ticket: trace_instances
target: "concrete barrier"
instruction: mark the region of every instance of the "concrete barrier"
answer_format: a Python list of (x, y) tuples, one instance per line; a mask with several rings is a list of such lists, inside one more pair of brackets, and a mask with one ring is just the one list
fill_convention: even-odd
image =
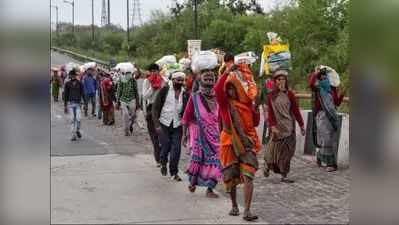
[[(349, 161), (350, 161), (349, 157), (350, 153), (349, 144), (349, 114), (343, 113), (339, 113), (339, 115), (342, 115), (342, 123), (339, 141), (338, 148), (338, 163), (340, 167), (349, 167)], [(305, 144), (306, 136), (301, 136), (300, 129), (298, 125), (296, 125), (296, 150), (295, 154), (298, 156), (305, 156)], [(304, 121), (305, 127), (308, 123), (308, 115), (311, 110), (301, 110)], [(260, 139), (262, 137), (263, 129), (263, 117), (262, 115), (260, 124), (257, 128), (258, 134)], [(306, 135), (310, 135), (307, 131)]]
[(102, 60), (101, 60), (76, 53), (72, 51), (56, 47), (51, 47), (51, 50), (56, 51), (61, 53), (66, 54), (72, 57), (82, 61), (89, 62), (95, 62), (100, 65), (108, 69), (109, 69), (110, 66), (109, 63)]
[[(341, 130), (339, 138), (338, 151), (338, 164), (342, 167), (349, 167), (349, 114), (344, 113), (340, 113), (338, 114), (342, 116), (342, 123)], [(297, 141), (296, 150), (296, 154), (299, 155), (305, 155), (305, 137), (300, 134), (300, 130), (299, 126), (296, 126)], [(311, 110), (301, 110), (302, 115), (304, 120), (305, 126), (308, 124), (308, 115)], [(309, 135), (311, 134), (307, 134), (305, 135)]]

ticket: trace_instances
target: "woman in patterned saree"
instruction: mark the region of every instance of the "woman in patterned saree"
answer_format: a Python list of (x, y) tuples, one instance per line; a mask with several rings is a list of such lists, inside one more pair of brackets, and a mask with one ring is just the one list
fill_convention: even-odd
[(210, 70), (201, 71), (199, 82), (199, 88), (198, 92), (193, 92), (186, 107), (182, 122), (184, 126), (183, 145), (186, 146), (189, 138), (190, 162), (186, 171), (188, 175), (190, 184), (188, 189), (192, 192), (194, 192), (197, 186), (202, 186), (207, 187), (206, 196), (210, 198), (216, 198), (219, 196), (213, 192), (213, 190), (221, 178), (219, 143), (219, 135), (220, 133), (218, 125), (218, 109), (213, 88), (216, 81), (216, 77), (214, 72)]

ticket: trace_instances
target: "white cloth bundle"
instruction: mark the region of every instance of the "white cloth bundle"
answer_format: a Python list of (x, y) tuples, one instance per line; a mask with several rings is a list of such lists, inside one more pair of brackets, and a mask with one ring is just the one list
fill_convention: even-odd
[(251, 64), (255, 63), (258, 58), (254, 52), (250, 51), (249, 52), (245, 52), (235, 56), (234, 59), (234, 63), (237, 64)]
[(133, 73), (137, 70), (133, 64), (129, 62), (126, 62), (122, 63), (118, 63), (115, 68), (116, 70), (120, 70), (123, 73), (129, 73), (127, 72)]
[(197, 53), (192, 57), (192, 59), (191, 68), (194, 73), (198, 73), (203, 70), (211, 70), (215, 68), (218, 64), (218, 60), (217, 56), (214, 52), (210, 51), (201, 51)]
[(340, 77), (338, 73), (332, 68), (328, 66), (322, 65), (319, 66), (320, 69), (325, 68), (326, 68), (328, 72), (327, 75), (328, 78), (331, 86), (336, 87), (338, 87), (340, 84)]
[(65, 70), (68, 75), (70, 71), (74, 69), (75, 69), (78, 73), (80, 69), (80, 65), (72, 62), (68, 63), (65, 65)]
[(168, 56), (163, 56), (162, 58), (157, 61), (156, 60), (156, 64), (160, 66), (161, 67), (163, 67), (165, 65), (176, 64), (177, 62), (177, 60), (175, 56), (173, 55), (166, 55)]
[(179, 60), (179, 62), (181, 69), (185, 70), (189, 68), (190, 68), (191, 64), (191, 60), (187, 58), (183, 58)]

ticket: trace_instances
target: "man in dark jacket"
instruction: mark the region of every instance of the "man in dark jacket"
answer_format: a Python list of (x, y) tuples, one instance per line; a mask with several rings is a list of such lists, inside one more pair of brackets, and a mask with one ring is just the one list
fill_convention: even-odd
[(64, 111), (66, 114), (70, 113), (71, 122), (72, 136), (71, 141), (76, 141), (77, 137), (81, 138), (80, 128), (81, 118), (80, 111), (81, 107), (81, 103), (84, 98), (84, 89), (82, 83), (76, 78), (77, 74), (75, 70), (71, 70), (69, 74), (71, 78), (65, 85), (64, 96), (65, 101), (64, 102)]
[(86, 75), (83, 78), (83, 82), (85, 98), (84, 112), (86, 117), (88, 116), (88, 104), (90, 100), (92, 106), (92, 110), (91, 112), (92, 116), (95, 116), (96, 102), (96, 101), (97, 82), (94, 76), (94, 72), (93, 68), (88, 68), (87, 71)]
[(166, 85), (160, 90), (156, 97), (152, 107), (152, 116), (155, 128), (159, 136), (161, 145), (160, 164), (161, 162), (161, 174), (166, 177), (167, 173), (167, 169), (168, 157), (170, 153), (169, 171), (174, 181), (181, 181), (181, 179), (178, 175), (178, 166), (180, 158), (182, 132), (181, 119), (188, 99), (188, 95), (183, 88), (185, 74), (182, 72), (176, 72), (172, 74), (172, 86)]

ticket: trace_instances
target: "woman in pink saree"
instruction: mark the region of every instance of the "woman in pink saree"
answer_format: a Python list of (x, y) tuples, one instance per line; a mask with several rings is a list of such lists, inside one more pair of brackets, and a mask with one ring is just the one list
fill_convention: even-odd
[(219, 196), (213, 192), (213, 190), (221, 179), (221, 171), (219, 145), (219, 136), (220, 132), (218, 124), (218, 107), (213, 89), (213, 87), (216, 82), (216, 77), (213, 71), (208, 70), (206, 71), (202, 71), (200, 78), (200, 85), (199, 90), (191, 95), (184, 113), (182, 122), (184, 126), (183, 144), (185, 145), (189, 139), (190, 158), (190, 162), (186, 171), (189, 178), (189, 191), (194, 192), (197, 186), (207, 187), (206, 196), (210, 198), (216, 198)]

